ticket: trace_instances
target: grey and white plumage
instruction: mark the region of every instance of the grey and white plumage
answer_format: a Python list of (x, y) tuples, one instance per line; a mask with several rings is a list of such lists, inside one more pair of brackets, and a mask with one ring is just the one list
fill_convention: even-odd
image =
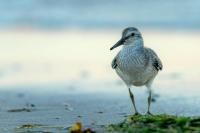
[(149, 107), (150, 109), (151, 97), (151, 86), (153, 82), (154, 79), (160, 70), (162, 70), (163, 66), (161, 61), (155, 52), (151, 49), (144, 46), (142, 35), (138, 29), (133, 27), (127, 27), (122, 33), (122, 38), (112, 47), (109, 49), (111, 50), (121, 45), (123, 45), (123, 47), (116, 56), (113, 60), (111, 65), (113, 69), (115, 69), (120, 78), (123, 80), (129, 89), (130, 96), (134, 106), (135, 112), (137, 115), (137, 110), (135, 106), (134, 96), (130, 90), (131, 85), (138, 86), (145, 86), (147, 87), (149, 92), (148, 103), (148, 109), (147, 113), (150, 114)]

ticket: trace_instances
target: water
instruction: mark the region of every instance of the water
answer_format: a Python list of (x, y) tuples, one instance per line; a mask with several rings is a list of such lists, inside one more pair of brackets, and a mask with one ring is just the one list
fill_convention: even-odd
[(148, 1), (142, 0), (138, 1), (134, 0), (108, 0), (110, 1), (104, 0), (99, 1), (87, 0), (58, 0), (22, 0), (18, 1), (14, 0), (0, 0), (1, 5), (0, 6), (0, 28), (21, 27), (30, 27), (46, 29), (79, 28), (123, 28), (130, 25), (149, 28), (161, 28), (170, 29), (174, 28), (183, 30), (190, 29), (199, 29), (200, 16), (199, 18), (200, 11), (199, 7), (200, 3), (198, 0), (183, 1), (179, 0), (173, 1), (175, 0), (161, 1), (163, 0), (152, 1)]

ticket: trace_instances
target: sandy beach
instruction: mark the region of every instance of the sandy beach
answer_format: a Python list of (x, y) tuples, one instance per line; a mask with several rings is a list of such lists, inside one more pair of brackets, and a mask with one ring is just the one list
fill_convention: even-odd
[[(120, 87), (122, 88), (120, 93), (114, 93), (114, 94), (110, 92), (106, 93), (101, 92), (97, 93), (84, 93), (76, 92), (76, 90), (72, 90), (66, 86), (62, 87), (66, 90), (54, 88), (56, 89), (54, 90), (47, 91), (48, 86), (42, 86), (46, 89), (40, 90), (36, 88), (27, 86), (27, 88), (13, 90), (7, 91), (1, 91), (0, 100), (1, 104), (0, 117), (0, 132), (5, 133), (15, 132), (19, 133), (31, 131), (40, 132), (50, 131), (53, 132), (64, 132), (68, 131), (69, 127), (77, 122), (81, 122), (85, 128), (91, 128), (96, 131), (101, 131), (101, 126), (111, 124), (118, 123), (125, 119), (129, 115), (131, 115), (133, 110), (128, 94), (122, 86)], [(164, 93), (164, 90), (160, 90), (162, 91), (157, 92), (158, 95), (152, 105), (152, 109), (151, 109), (154, 114), (166, 114), (182, 116), (200, 116), (199, 108), (200, 109), (199, 101), (200, 103), (200, 98), (197, 96), (191, 96), (185, 91), (186, 94), (182, 93), (179, 93), (179, 97), (171, 92), (173, 94), (167, 93), (169, 94)], [(145, 113), (147, 107), (147, 103), (146, 99), (147, 95), (146, 91), (144, 90), (135, 89), (136, 101), (140, 112)], [(25, 125), (41, 125), (33, 128), (21, 128)]]
[[(43, 31), (30, 31), (26, 29), (19, 31), (17, 30), (0, 32), (0, 61), (0, 132), (5, 133), (15, 132), (20, 133), (27, 131), (40, 132), (44, 131), (59, 132), (67, 132), (69, 127), (78, 121), (82, 122), (85, 127), (91, 127), (98, 130), (101, 125), (120, 122), (128, 115), (132, 114), (132, 107), (131, 102), (128, 96), (128, 91), (126, 87), (117, 76), (110, 66), (110, 62), (118, 50), (111, 52), (109, 50), (110, 46), (115, 43), (120, 36), (120, 30), (106, 31), (87, 31), (73, 30), (56, 32), (56, 31), (47, 32)], [(152, 112), (155, 114), (171, 114), (181, 116), (199, 116), (200, 102), (199, 94), (200, 64), (198, 61), (200, 57), (199, 51), (200, 47), (199, 32), (181, 32), (173, 33), (169, 31), (163, 32), (162, 31), (144, 31), (145, 45), (156, 50), (163, 61), (164, 69), (157, 78), (154, 85), (155, 101), (152, 106)], [(132, 88), (136, 96), (137, 105), (141, 113), (145, 113), (147, 105), (147, 94), (145, 88)], [(30, 129), (21, 127), (27, 124), (37, 124), (37, 128)]]
[[(118, 30), (100, 31), (70, 30), (66, 31), (36, 31), (28, 29), (5, 31), (0, 32), (0, 43), (1, 47), (0, 52), (0, 74), (1, 78), (0, 83), (1, 86), (11, 86), (36, 84), (60, 83), (72, 82), (78, 80), (82, 82), (82, 78), (86, 84), (88, 78), (90, 83), (97, 82), (101, 84), (101, 80), (117, 80), (119, 79), (110, 67), (110, 62), (119, 50), (111, 51), (109, 49), (118, 39), (121, 35), (121, 29)], [(173, 32), (167, 31), (165, 32), (149, 30), (151, 31), (142, 31), (146, 47), (147, 46), (155, 50), (162, 59), (164, 65), (164, 69), (161, 74), (160, 73), (156, 84), (160, 84), (169, 83), (168, 77), (182, 78), (186, 81), (183, 82), (193, 82), (193, 84), (198, 83), (199, 79), (199, 68), (200, 64), (198, 61), (200, 57), (199, 51), (200, 47), (199, 45), (200, 41), (199, 37), (200, 33), (198, 32)]]
[[(0, 133), (68, 133), (71, 127), (79, 126), (79, 132), (87, 128), (91, 129), (99, 133), (103, 133), (108, 132), (105, 127), (109, 125), (113, 132), (117, 131), (126, 132), (158, 132), (162, 131), (173, 132), (200, 132), (200, 60), (200, 26), (199, 7), (200, 1), (196, 0), (184, 1), (176, 1), (172, 0), (164, 1), (160, 0), (156, 1), (142, 1), (126, 0), (111, 1), (104, 0), (98, 1), (84, 0), (23, 0), (19, 1), (13, 0), (0, 0), (0, 95)], [(119, 47), (114, 50), (110, 51), (110, 47), (118, 41), (121, 36), (122, 30), (127, 27), (137, 27), (142, 34), (145, 46), (153, 49), (162, 61), (163, 69), (156, 78), (152, 87), (153, 91), (153, 101), (151, 107), (151, 111), (155, 116), (150, 116), (145, 115), (133, 116), (133, 109), (126, 85), (122, 81), (111, 67), (111, 62), (121, 48)], [(144, 114), (147, 110), (147, 89), (144, 87), (132, 87), (131, 90), (135, 95), (136, 105), (140, 113)], [(81, 123), (83, 128), (80, 128)]]

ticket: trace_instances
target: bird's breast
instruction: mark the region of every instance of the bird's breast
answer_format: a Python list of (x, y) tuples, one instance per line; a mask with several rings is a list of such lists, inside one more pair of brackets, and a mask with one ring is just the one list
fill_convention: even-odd
[(141, 86), (145, 84), (149, 78), (150, 76), (151, 75), (147, 73), (147, 67), (148, 61), (145, 57), (143, 53), (139, 51), (140, 52), (136, 51), (128, 50), (126, 51), (121, 51), (119, 55), (117, 60), (118, 66), (116, 70), (117, 73), (126, 83), (135, 85), (136, 86)]
[(131, 72), (135, 72), (143, 70), (144, 68), (145, 61), (144, 56), (143, 54), (137, 51), (136, 51), (129, 49), (124, 49), (126, 50), (122, 50), (119, 55), (118, 58), (118, 65), (119, 69), (120, 69), (125, 72), (127, 71), (129, 74), (130, 70)]

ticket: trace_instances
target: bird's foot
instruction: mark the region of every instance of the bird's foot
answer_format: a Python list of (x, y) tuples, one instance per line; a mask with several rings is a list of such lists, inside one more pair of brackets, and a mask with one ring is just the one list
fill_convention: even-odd
[(153, 114), (149, 111), (147, 111), (146, 115), (153, 116)]
[(134, 114), (134, 116), (137, 116), (142, 115), (136, 111)]

